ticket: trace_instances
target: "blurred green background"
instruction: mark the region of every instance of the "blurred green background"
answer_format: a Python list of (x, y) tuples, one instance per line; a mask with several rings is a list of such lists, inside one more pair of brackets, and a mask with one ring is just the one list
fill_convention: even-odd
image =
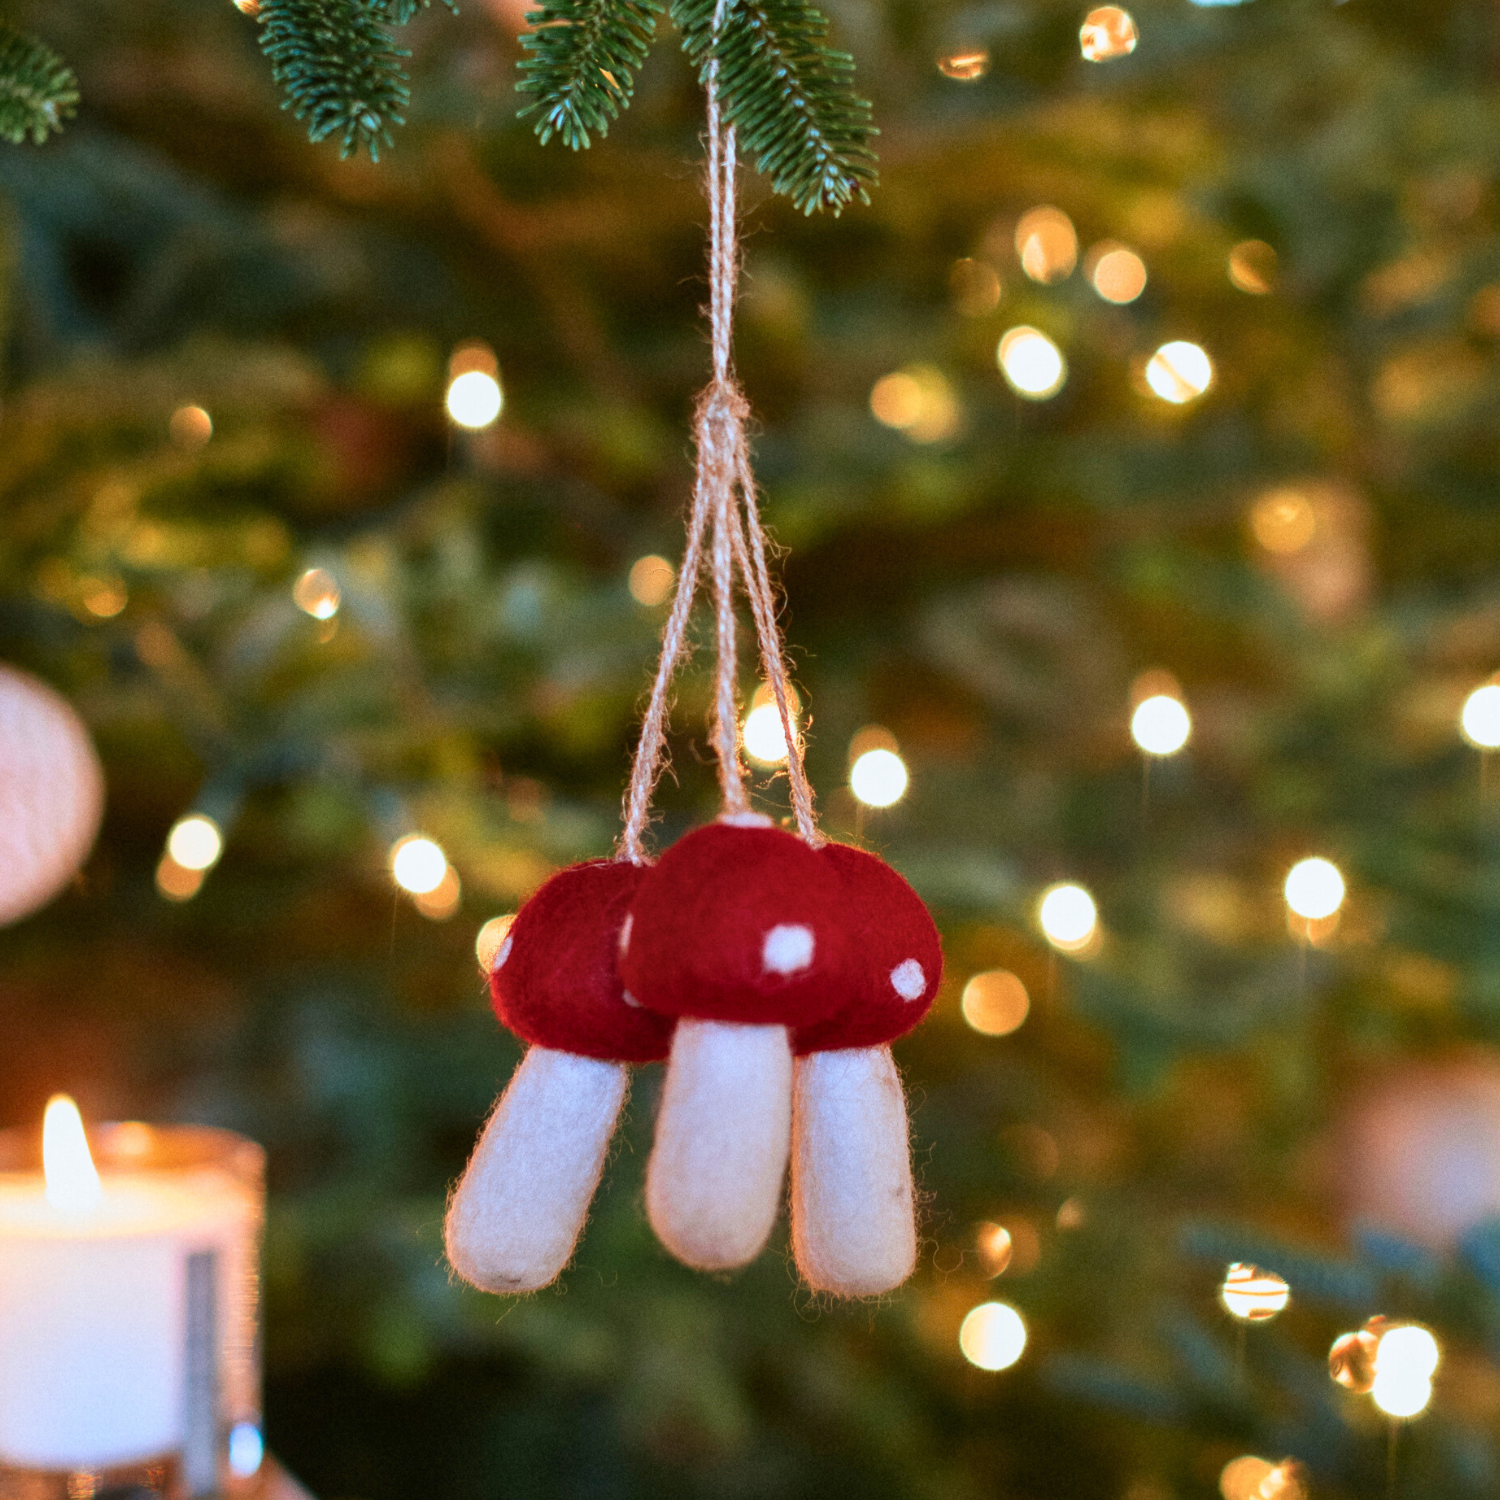
[[(225, 0), (20, 0), (13, 13), (75, 64), (84, 103), (61, 138), (0, 153), (5, 370), (0, 423), (0, 656), (59, 685), (90, 724), (108, 769), (106, 827), (80, 881), (45, 912), (0, 933), (0, 1124), (31, 1124), (59, 1088), (92, 1116), (213, 1121), (269, 1146), (272, 1195), (265, 1268), (268, 1443), (326, 1500), (881, 1496), (940, 1500), (1210, 1500), (1236, 1455), (1301, 1461), (1300, 1476), (1228, 1500), (1494, 1495), (1500, 1474), (1500, 806), (1456, 725), (1465, 696), (1500, 665), (1500, 14), (1489, 0), (1139, 0), (1134, 53), (1092, 63), (1080, 54), (1081, 0), (841, 0), (827, 7), (881, 124), (882, 184), (870, 207), (806, 220), (748, 178), (738, 362), (757, 417), (756, 460), (784, 561), (787, 624), (827, 828), (880, 850), (920, 888), (943, 924), (949, 977), (931, 1020), (896, 1049), (910, 1091), (925, 1245), (913, 1283), (879, 1305), (830, 1306), (799, 1290), (783, 1241), (737, 1278), (702, 1278), (671, 1262), (645, 1227), (640, 1187), (659, 1069), (644, 1069), (577, 1262), (556, 1289), (510, 1303), (450, 1285), (439, 1245), (443, 1200), (518, 1052), (490, 1018), (473, 939), (560, 864), (607, 851), (664, 608), (631, 597), (635, 560), (679, 553), (692, 395), (706, 375), (699, 91), (670, 34), (659, 40), (630, 113), (587, 154), (540, 147), (514, 113), (520, 3), (482, 0), (414, 22), (410, 121), (379, 167), (310, 144), (276, 99), (249, 20)], [(1389, 1491), (1384, 1420), (1326, 1374), (1329, 1341), (1375, 1312), (1425, 1319), (1446, 1348), (1432, 1411), (1403, 1430)], [(701, 657), (681, 689), (659, 844), (713, 811)], [(392, 887), (386, 850), (414, 829), (440, 840), (463, 884), (456, 910), (435, 920)], [(1127, 729), (1144, 671), (1170, 673), (1195, 722), (1187, 750), (1144, 769)], [(442, 409), (449, 356), (470, 339), (493, 347), (506, 404), (492, 429), (460, 432)], [(166, 832), (194, 808), (224, 825), (225, 857), (187, 900), (156, 888)], [(903, 802), (862, 811), (846, 788), (850, 743), (873, 724), (889, 732), (912, 773)], [(963, 1314), (991, 1298), (1020, 1308), (1031, 1337), (1013, 1369), (986, 1374), (959, 1354)], [(1256, 1260), (1293, 1284), (1290, 1311), (1240, 1335), (1214, 1298), (1232, 1259)], [(1281, 879), (1306, 854), (1336, 860), (1350, 887), (1339, 921), (1289, 931)], [(1099, 902), (1099, 942), (1069, 958), (1042, 941), (1035, 901), (1057, 879), (1081, 880)], [(1040, 329), (1067, 360), (1055, 395), (1023, 400), (997, 370), (996, 345), (1015, 326)], [(1004, 1038), (967, 1023), (960, 998), (974, 973), (1019, 975), (1031, 1014)], [(1208, 352), (1213, 384), (1181, 404), (1155, 393), (1147, 360), (1174, 339)], [(342, 602), (324, 622), (296, 607), (292, 585), (312, 567), (332, 573)], [(1144, 292), (1115, 303), (1100, 257), (1119, 245), (1146, 268)]]

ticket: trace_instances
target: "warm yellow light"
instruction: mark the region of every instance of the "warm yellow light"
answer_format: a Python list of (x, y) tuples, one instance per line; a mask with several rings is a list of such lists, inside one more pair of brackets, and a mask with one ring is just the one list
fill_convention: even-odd
[(676, 569), (668, 559), (656, 554), (649, 554), (636, 560), (631, 567), (628, 576), (628, 589), (635, 602), (648, 607), (655, 607), (665, 602), (671, 595), (676, 579)]
[(498, 377), (498, 364), (492, 345), (481, 339), (470, 339), (457, 344), (450, 355), (448, 363), (448, 373), (450, 380), (472, 371), (479, 371), (492, 377)]
[(174, 411), (169, 420), (169, 432), (173, 442), (178, 446), (187, 450), (199, 449), (210, 440), (213, 430), (213, 424), (209, 413), (199, 405), (184, 405)]
[(745, 720), (743, 728), (743, 740), (745, 751), (752, 759), (767, 765), (781, 764), (788, 758), (788, 748), (778, 706), (772, 701), (752, 708)]
[(1236, 288), (1251, 295), (1266, 295), (1275, 290), (1278, 275), (1277, 254), (1273, 247), (1260, 240), (1247, 240), (1235, 245), (1229, 254), (1227, 271), (1229, 279)]
[(1034, 281), (1049, 284), (1068, 278), (1076, 265), (1078, 248), (1076, 232), (1069, 216), (1054, 206), (1044, 205), (1026, 212), (1018, 222), (1015, 234), (1015, 247), (1025, 274)]
[(155, 874), (155, 882), (158, 892), (166, 899), (179, 903), (192, 899), (200, 890), (204, 882), (204, 871), (187, 868), (176, 861), (169, 852), (164, 852), (158, 864)]
[(956, 261), (950, 271), (949, 284), (956, 309), (965, 316), (978, 317), (991, 311), (999, 304), (1003, 285), (995, 268), (987, 262), (970, 258), (963, 258)]
[(1116, 6), (1103, 6), (1092, 11), (1086, 16), (1080, 31), (1080, 45), (1083, 57), (1091, 62), (1101, 62), (1128, 55), (1134, 51), (1138, 42), (1138, 32), (1133, 18), (1128, 11)]
[(1046, 399), (1060, 390), (1066, 379), (1067, 370), (1065, 358), (1056, 343), (1034, 327), (1023, 325), (1011, 329), (1002, 336), (997, 349), (997, 361), (1006, 380), (1019, 395), (1032, 400)]
[(1431, 1379), (1414, 1371), (1401, 1368), (1381, 1369), (1377, 1357), (1377, 1367), (1370, 1395), (1377, 1408), (1388, 1416), (1398, 1419), (1411, 1419), (1421, 1414), (1431, 1402), (1433, 1392)]
[(1213, 378), (1213, 366), (1208, 354), (1199, 346), (1191, 342), (1178, 340), (1162, 345), (1151, 357), (1146, 366), (1145, 378), (1152, 391), (1163, 400), (1176, 404), (1184, 404), (1202, 395), (1211, 385)]
[(322, 621), (330, 619), (341, 606), (341, 589), (333, 574), (322, 568), (314, 568), (304, 572), (295, 582), (292, 592), (293, 600), (297, 607), (313, 618)]
[(1500, 746), (1500, 686), (1488, 684), (1477, 689), (1468, 696), (1462, 708), (1460, 727), (1465, 738), (1477, 748), (1494, 749)]
[(1331, 1347), (1329, 1354), (1329, 1375), (1336, 1383), (1358, 1394), (1367, 1394), (1373, 1386), (1378, 1335), (1369, 1325), (1359, 1330), (1338, 1335)]
[(892, 749), (876, 748), (864, 752), (855, 759), (850, 770), (849, 785), (857, 800), (867, 806), (881, 808), (891, 806), (905, 794), (909, 780), (907, 768), (900, 756)]
[(431, 839), (420, 835), (409, 835), (397, 841), (391, 848), (390, 861), (393, 878), (400, 888), (415, 896), (426, 895), (437, 890), (443, 881), (448, 869), (448, 863), (442, 848)]
[(1276, 1274), (1247, 1263), (1235, 1263), (1229, 1266), (1220, 1288), (1220, 1301), (1232, 1317), (1244, 1322), (1261, 1322), (1270, 1320), (1283, 1311), (1290, 1301), (1290, 1290), (1285, 1280)]
[(966, 1022), (983, 1035), (1000, 1036), (1011, 1034), (1024, 1023), (1029, 1012), (1029, 997), (1024, 984), (1014, 973), (999, 969), (975, 973), (966, 984), (961, 998), (961, 1011)]
[(1092, 267), (1090, 278), (1096, 293), (1105, 300), (1118, 305), (1127, 304), (1137, 299), (1144, 291), (1147, 281), (1146, 267), (1140, 256), (1125, 246), (1109, 244), (1095, 248), (1090, 257)]
[(475, 949), (480, 968), (485, 975), (489, 975), (496, 966), (496, 961), (509, 936), (510, 930), (515, 918), (515, 913), (493, 917), (484, 923), (476, 937)]
[(1013, 1236), (1003, 1225), (985, 1221), (978, 1226), (976, 1236), (976, 1247), (985, 1272), (990, 1277), (1001, 1275), (1011, 1263), (1014, 1247)]
[(938, 56), (937, 66), (945, 76), (960, 81), (974, 81), (982, 77), (988, 72), (991, 58), (988, 49), (981, 47), (968, 47)]
[(182, 818), (172, 827), (167, 840), (167, 851), (176, 863), (186, 869), (194, 871), (206, 871), (217, 863), (223, 851), (223, 838), (217, 823), (205, 814), (197, 813)]
[(882, 377), (872, 388), (870, 403), (872, 413), (882, 424), (902, 431), (915, 442), (925, 443), (940, 441), (955, 434), (959, 424), (959, 407), (951, 386), (941, 371), (929, 365), (913, 365)]
[(1188, 741), (1191, 731), (1191, 719), (1185, 706), (1172, 695), (1158, 694), (1145, 699), (1135, 709), (1130, 726), (1131, 736), (1140, 749), (1154, 756), (1170, 756), (1181, 750)]
[(446, 921), (456, 914), (461, 904), (462, 888), (459, 876), (450, 864), (436, 887), (428, 892), (414, 895), (413, 903), (422, 915), (432, 921)]
[(1300, 860), (1289, 872), (1284, 883), (1284, 896), (1287, 904), (1295, 914), (1309, 920), (1319, 920), (1332, 916), (1342, 905), (1345, 894), (1345, 881), (1336, 866), (1323, 857), (1314, 857)]
[(1014, 1307), (1002, 1302), (986, 1302), (975, 1307), (966, 1315), (960, 1327), (959, 1344), (965, 1358), (980, 1369), (993, 1372), (1009, 1368), (1020, 1359), (1027, 1341), (1027, 1330), (1021, 1315)]
[(117, 578), (84, 577), (80, 582), (83, 608), (91, 615), (100, 619), (113, 618), (122, 612), (128, 603), (128, 594), (122, 582)]
[(1377, 1379), (1382, 1371), (1429, 1379), (1435, 1374), (1441, 1359), (1440, 1347), (1430, 1330), (1418, 1324), (1396, 1324), (1382, 1334), (1376, 1347), (1375, 1364)]
[(73, 1099), (63, 1093), (49, 1099), (45, 1109), (43, 1127), (43, 1159), (46, 1199), (53, 1208), (67, 1212), (85, 1212), (96, 1206), (102, 1195), (100, 1179), (92, 1159), (80, 1114)]
[(471, 369), (454, 377), (448, 388), (446, 403), (448, 414), (456, 424), (470, 430), (482, 429), (493, 423), (502, 411), (503, 399), (500, 385), (493, 375), (483, 370)]
[(1317, 526), (1317, 514), (1313, 505), (1305, 495), (1293, 488), (1279, 488), (1268, 493), (1257, 500), (1250, 513), (1250, 526), (1256, 541), (1267, 551), (1278, 554), (1290, 554), (1301, 550), (1313, 539)]
[(1097, 910), (1094, 900), (1086, 889), (1076, 883), (1062, 883), (1049, 887), (1038, 904), (1038, 921), (1047, 940), (1055, 947), (1066, 952), (1077, 952), (1091, 943), (1097, 929)]
[(1269, 1461), (1254, 1455), (1244, 1455), (1228, 1462), (1220, 1473), (1219, 1486), (1223, 1500), (1257, 1500), (1262, 1483), (1272, 1471), (1273, 1467)]

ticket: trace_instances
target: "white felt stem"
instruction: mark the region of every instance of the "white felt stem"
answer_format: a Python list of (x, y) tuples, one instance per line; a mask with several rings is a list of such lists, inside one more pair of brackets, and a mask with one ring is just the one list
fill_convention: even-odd
[(913, 1272), (916, 1256), (914, 1202), (906, 1106), (902, 1084), (888, 1046), (814, 1052), (796, 1060), (791, 1206), (793, 1252), (799, 1271), (813, 1289), (849, 1297), (877, 1295), (895, 1289)]
[(683, 1017), (675, 1029), (645, 1188), (648, 1216), (660, 1240), (681, 1261), (701, 1269), (727, 1269), (747, 1264), (766, 1245), (779, 1209), (790, 1143), (792, 1061), (787, 1029), (780, 1025), (753, 1025)]
[(486, 1125), (449, 1206), (445, 1228), (447, 1259), (463, 1278), (483, 1290), (520, 1294), (549, 1285), (569, 1262), (601, 1176), (607, 1151), (628, 1087), (628, 1069), (621, 1063), (598, 1060), (533, 1045), (515, 1072)]

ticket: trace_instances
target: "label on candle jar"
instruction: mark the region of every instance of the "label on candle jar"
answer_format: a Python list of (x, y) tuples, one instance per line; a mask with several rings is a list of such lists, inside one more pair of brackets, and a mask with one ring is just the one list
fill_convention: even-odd
[(199, 1251), (185, 1257), (186, 1301), (184, 1377), (184, 1439), (182, 1453), (182, 1469), (185, 1492), (192, 1497), (211, 1495), (218, 1489), (218, 1444), (220, 1420), (218, 1353), (218, 1254), (213, 1251)]

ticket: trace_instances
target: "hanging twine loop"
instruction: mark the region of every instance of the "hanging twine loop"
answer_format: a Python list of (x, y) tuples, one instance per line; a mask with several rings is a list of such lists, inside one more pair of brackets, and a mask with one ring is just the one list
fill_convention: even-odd
[[(738, 732), (736, 573), (750, 602), (762, 668), (777, 707), (787, 748), (787, 769), (793, 810), (801, 837), (815, 847), (823, 845), (790, 704), (791, 692), (746, 432), (751, 410), (732, 369), (732, 323), (739, 264), (736, 218), (736, 132), (724, 125), (717, 88), (717, 59), (707, 69), (710, 318), (713, 378), (697, 399), (695, 418), (696, 472), (686, 545), (624, 805), (625, 823), (617, 856), (640, 865), (649, 861), (642, 839), (649, 819), (651, 798), (664, 761), (671, 680), (688, 651), (687, 629), (707, 550), (715, 624), (716, 671), (711, 740), (716, 756), (724, 815), (739, 816), (751, 811)], [(713, 23), (716, 41), (727, 2), (720, 0)]]

